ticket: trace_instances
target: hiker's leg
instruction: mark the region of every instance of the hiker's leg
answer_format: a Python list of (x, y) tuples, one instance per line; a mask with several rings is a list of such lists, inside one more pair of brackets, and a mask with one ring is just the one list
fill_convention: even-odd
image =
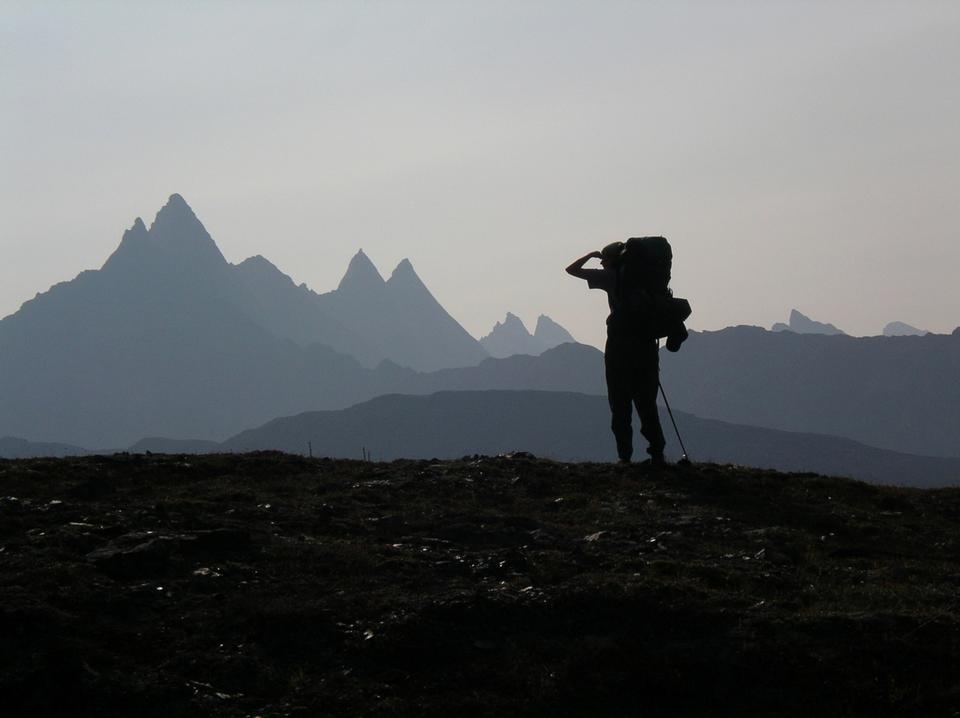
[(659, 358), (656, 344), (642, 347), (638, 358), (633, 397), (641, 423), (641, 433), (648, 442), (647, 453), (655, 460), (663, 458), (665, 440), (656, 403), (659, 384)]
[(629, 363), (620, 351), (608, 341), (605, 356), (605, 366), (608, 400), (611, 413), (611, 428), (615, 438), (618, 456), (621, 461), (630, 461), (633, 452), (632, 437), (632, 412), (630, 370)]

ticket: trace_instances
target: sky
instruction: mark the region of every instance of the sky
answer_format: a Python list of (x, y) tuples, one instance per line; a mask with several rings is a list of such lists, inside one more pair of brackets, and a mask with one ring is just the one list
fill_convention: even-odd
[(172, 192), (183, 194), (231, 263), (261, 253), (296, 281), (321, 292), (335, 288), (352, 255), (361, 247), (386, 277), (406, 257), (443, 306), (477, 338), (511, 310), (532, 329), (540, 312), (549, 315), (583, 341), (602, 346), (606, 299), (562, 271), (571, 261), (610, 242), (638, 235), (665, 234), (674, 248), (673, 290), (693, 304), (692, 329), (785, 321), (792, 307), (858, 336), (877, 334), (892, 319), (947, 333), (960, 323), (960, 2), (760, 2), (387, 1), (325, 2), (0, 2), (0, 317), (55, 283), (101, 266), (138, 215), (148, 223)]

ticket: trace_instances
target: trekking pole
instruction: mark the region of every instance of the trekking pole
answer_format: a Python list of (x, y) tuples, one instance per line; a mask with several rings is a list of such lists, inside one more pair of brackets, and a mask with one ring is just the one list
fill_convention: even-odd
[(677, 463), (682, 463), (689, 464), (690, 462), (686, 450), (679, 432), (666, 395), (661, 382), (658, 380), (658, 385), (672, 423), (683, 453), (681, 460)]

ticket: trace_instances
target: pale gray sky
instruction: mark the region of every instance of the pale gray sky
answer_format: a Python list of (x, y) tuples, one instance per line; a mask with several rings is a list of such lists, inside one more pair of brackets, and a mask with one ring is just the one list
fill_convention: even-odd
[(674, 289), (694, 304), (690, 325), (699, 329), (785, 321), (791, 307), (856, 334), (874, 334), (894, 318), (939, 332), (960, 325), (960, 2), (490, 2), (383, 2), (0, 3), (0, 315), (11, 313), (35, 293), (103, 262), (138, 214), (148, 222), (172, 192), (183, 194), (231, 262), (261, 253), (294, 278), (321, 292), (335, 287), (351, 256), (362, 247), (386, 276), (406, 256), (443, 305), (477, 337), (512, 310), (531, 327), (538, 313), (548, 313), (581, 340), (602, 344), (605, 299), (562, 272), (567, 263), (588, 251), (631, 235), (663, 233), (674, 243)]

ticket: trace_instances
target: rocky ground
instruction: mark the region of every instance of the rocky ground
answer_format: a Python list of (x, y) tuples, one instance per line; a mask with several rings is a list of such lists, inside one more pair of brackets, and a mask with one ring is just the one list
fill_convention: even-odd
[(9, 716), (709, 716), (851, 716), (960, 715), (960, 490), (925, 491), (876, 487), (846, 480), (699, 464), (651, 472), (605, 464), (562, 464), (521, 455), (441, 461), (353, 462), (264, 454), (203, 456), (148, 455), (0, 461), (0, 711)]

